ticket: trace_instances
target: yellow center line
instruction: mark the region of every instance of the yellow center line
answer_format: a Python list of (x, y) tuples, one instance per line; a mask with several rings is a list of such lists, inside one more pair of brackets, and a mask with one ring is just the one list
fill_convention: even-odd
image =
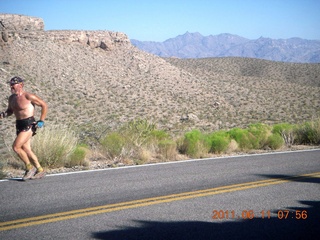
[(320, 171), (315, 173), (307, 174), (284, 178), (276, 179), (261, 180), (257, 181), (237, 184), (207, 189), (181, 193), (149, 198), (130, 201), (100, 206), (57, 213), (27, 218), (4, 222), (0, 222), (0, 231), (3, 231), (12, 229), (25, 227), (42, 224), (77, 218), (99, 214), (117, 211), (127, 209), (140, 207), (153, 205), (157, 204), (183, 200), (231, 192), (266, 186), (284, 183), (286, 182), (313, 177), (316, 178), (320, 178)]

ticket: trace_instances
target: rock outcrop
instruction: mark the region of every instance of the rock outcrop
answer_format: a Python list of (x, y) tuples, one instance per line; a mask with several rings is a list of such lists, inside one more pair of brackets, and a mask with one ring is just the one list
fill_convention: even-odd
[(1, 31), (5, 30), (9, 32), (31, 31), (43, 31), (44, 29), (44, 23), (42, 19), (40, 18), (27, 16), (23, 15), (9, 14), (0, 14), (0, 27)]
[(104, 31), (84, 31), (76, 30), (78, 31), (69, 30), (47, 31), (44, 30), (44, 21), (40, 18), (21, 15), (9, 14), (0, 14), (0, 29), (1, 33), (0, 44), (9, 43), (14, 40), (24, 38), (24, 39), (43, 40), (41, 39), (47, 40), (60, 41), (68, 43), (78, 42), (84, 45), (88, 45), (93, 48), (101, 48), (105, 50), (111, 50), (120, 45), (125, 46), (131, 45), (130, 41), (126, 34), (120, 32)]

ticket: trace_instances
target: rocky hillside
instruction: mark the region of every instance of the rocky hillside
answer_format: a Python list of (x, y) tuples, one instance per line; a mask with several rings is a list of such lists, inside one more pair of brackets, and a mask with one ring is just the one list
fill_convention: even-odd
[[(0, 55), (0, 85), (2, 110), (5, 110), (10, 90), (6, 82), (16, 74), (26, 80), (26, 89), (35, 93), (49, 103), (48, 119), (45, 124), (72, 124), (87, 139), (97, 139), (107, 131), (132, 119), (147, 118), (157, 123), (159, 127), (175, 133), (195, 128), (211, 131), (222, 128), (241, 127), (254, 122), (274, 123), (283, 121), (296, 122), (308, 120), (315, 116), (320, 116), (320, 64), (301, 64), (283, 63), (244, 58), (170, 59), (165, 59), (142, 51), (132, 45), (124, 33), (105, 31), (43, 31), (44, 24), (41, 19), (18, 15), (0, 15), (1, 24)], [(14, 118), (1, 120), (0, 125), (3, 138), (14, 137)]]
[(221, 57), (243, 57), (256, 58), (275, 61), (288, 62), (311, 63), (320, 63), (320, 40), (308, 40), (299, 38), (281, 39), (273, 39), (261, 37), (259, 39), (251, 40), (236, 35), (226, 34), (203, 36), (199, 33), (188, 33), (171, 38), (163, 42), (158, 42), (131, 40), (133, 44), (142, 50), (163, 57), (194, 58)]

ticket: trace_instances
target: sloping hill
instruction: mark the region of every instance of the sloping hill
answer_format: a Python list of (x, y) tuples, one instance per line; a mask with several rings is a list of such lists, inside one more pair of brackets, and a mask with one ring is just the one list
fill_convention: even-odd
[(263, 60), (240, 58), (211, 58), (207, 59), (167, 59), (167, 61), (176, 66), (203, 80), (203, 84), (207, 90), (214, 92), (216, 95), (224, 99), (228, 105), (232, 106), (232, 110), (221, 116), (215, 116), (215, 119), (220, 119), (224, 124), (229, 123), (229, 126), (241, 126), (246, 123), (260, 121), (260, 122), (271, 123), (282, 121), (293, 122), (299, 122), (315, 116), (319, 116), (320, 104), (320, 89), (319, 82), (320, 64), (295, 64), (272, 62)]
[[(293, 122), (305, 121), (320, 115), (320, 64), (291, 64), (244, 58), (172, 59), (164, 59), (142, 51), (133, 46), (125, 34), (105, 31), (76, 31), (6, 30), (8, 40), (0, 42), (0, 85), (2, 110), (5, 110), (10, 90), (6, 82), (13, 76), (18, 75), (26, 79), (26, 89), (39, 95), (50, 105), (46, 124), (59, 123), (63, 125), (72, 124), (86, 138), (97, 139), (107, 131), (132, 119), (145, 118), (155, 121), (159, 127), (178, 133), (194, 127), (210, 131), (222, 128), (240, 127), (255, 122), (275, 123), (284, 121)], [(0, 121), (3, 137), (14, 137), (14, 117)]]
[[(197, 84), (188, 78), (183, 78), (182, 72), (162, 59), (140, 51), (130, 44), (116, 46), (114, 50), (107, 51), (100, 48), (94, 48), (75, 42), (70, 43), (60, 39), (49, 40), (53, 33), (52, 31), (41, 39), (17, 39), (3, 47), (1, 58), (2, 71), (1, 82), (1, 91), (9, 93), (8, 88), (5, 83), (12, 75), (19, 75), (26, 79), (26, 88), (43, 97), (49, 104), (50, 110), (49, 117), (52, 121), (73, 120), (78, 124), (89, 124), (96, 125), (110, 123), (117, 124), (139, 116), (141, 117), (153, 115), (158, 118), (170, 114), (180, 114), (175, 103), (175, 98), (180, 98), (183, 106), (186, 91), (191, 96), (196, 94)], [(73, 34), (69, 32), (64, 34)]]

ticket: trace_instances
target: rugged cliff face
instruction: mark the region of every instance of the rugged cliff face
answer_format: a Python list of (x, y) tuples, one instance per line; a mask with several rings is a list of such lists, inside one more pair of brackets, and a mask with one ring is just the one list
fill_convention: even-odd
[(6, 14), (0, 14), (0, 25), (1, 35), (0, 44), (9, 43), (16, 39), (22, 38), (27, 39), (38, 40), (49, 39), (55, 41), (60, 41), (68, 43), (78, 42), (84, 45), (88, 45), (93, 48), (101, 48), (105, 50), (110, 50), (120, 45), (129, 47), (131, 45), (129, 39), (124, 33), (107, 31), (44, 31), (44, 21), (40, 18), (32, 17), (20, 15)]
[(27, 16), (23, 15), (9, 14), (0, 14), (0, 22), (1, 20), (0, 27), (1, 31), (5, 30), (9, 32), (31, 31), (43, 31), (44, 29), (44, 23), (42, 19), (40, 18)]
[(0, 29), (1, 33), (0, 44), (4, 42), (11, 42), (16, 36), (17, 38), (17, 33), (25, 32), (34, 32), (43, 31), (44, 29), (44, 23), (42, 19), (40, 18), (33, 17), (21, 15), (9, 14), (0, 14)]

